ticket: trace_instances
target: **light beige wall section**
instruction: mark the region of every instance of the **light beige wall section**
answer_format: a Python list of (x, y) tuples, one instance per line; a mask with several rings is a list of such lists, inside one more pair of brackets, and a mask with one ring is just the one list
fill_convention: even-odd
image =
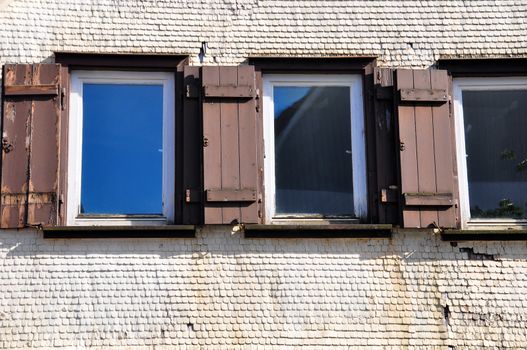
[(249, 56), (267, 55), (286, 56), (344, 56), (370, 55), (379, 56), (381, 65), (422, 67), (431, 65), (441, 56), (468, 57), (527, 57), (527, 2), (523, 0), (419, 1), (281, 1), (259, 0), (203, 0), (199, 1), (165, 0), (135, 1), (113, 0), (10, 0), (0, 14), (0, 62), (38, 62), (48, 59), (54, 51), (191, 54), (196, 64), (201, 41), (207, 41), (210, 48), (206, 63), (218, 62), (224, 64), (239, 63)]
[(527, 246), (525, 242), (464, 243), (454, 246), (440, 240), (429, 231), (398, 233), (391, 239), (246, 239), (239, 233), (233, 234), (225, 227), (209, 227), (194, 239), (100, 239), (42, 240), (42, 234), (32, 231), (0, 231), (0, 348), (9, 349), (64, 347), (75, 348), (94, 347), (204, 349), (286, 349), (291, 348), (320, 349), (323, 345), (346, 350), (350, 346), (361, 349), (525, 349), (527, 345)]

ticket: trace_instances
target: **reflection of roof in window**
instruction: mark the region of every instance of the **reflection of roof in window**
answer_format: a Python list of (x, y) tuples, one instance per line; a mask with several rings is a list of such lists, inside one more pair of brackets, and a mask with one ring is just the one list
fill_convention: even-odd
[(322, 191), (352, 191), (351, 134), (350, 101), (349, 86), (317, 86), (309, 88), (308, 94), (285, 109), (275, 121), (275, 141), (276, 183), (278, 189), (294, 189)]
[(311, 87), (287, 86), (288, 87), (274, 87), (274, 111), (275, 119), (279, 118), (284, 111), (292, 106), (307, 95)]

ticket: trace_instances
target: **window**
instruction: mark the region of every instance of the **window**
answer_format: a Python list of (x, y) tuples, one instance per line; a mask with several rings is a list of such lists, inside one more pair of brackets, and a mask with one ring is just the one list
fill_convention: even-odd
[(117, 71), (79, 71), (71, 72), (71, 97), (69, 125), (68, 188), (67, 225), (92, 225), (96, 224), (111, 225), (162, 224), (174, 221), (174, 95), (174, 73)]
[(457, 140), (461, 214), (465, 228), (482, 226), (523, 225), (527, 224), (527, 137), (527, 78), (511, 77), (507, 78), (459, 78), (454, 80), (454, 97), (456, 121), (456, 136)]
[(264, 113), (266, 216), (270, 221), (297, 219), (308, 219), (343, 218), (357, 220), (367, 215), (366, 166), (364, 124), (362, 89), (362, 79), (360, 75), (286, 75), (270, 74), (264, 76), (264, 98), (263, 103)]

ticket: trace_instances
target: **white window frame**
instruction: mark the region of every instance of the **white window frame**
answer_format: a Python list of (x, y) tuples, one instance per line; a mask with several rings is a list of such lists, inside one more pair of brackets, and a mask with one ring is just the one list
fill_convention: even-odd
[(523, 228), (527, 225), (527, 219), (503, 219), (499, 218), (477, 219), (472, 219), (470, 215), (470, 210), (467, 167), (466, 156), (463, 105), (462, 95), (463, 91), (509, 90), (527, 90), (527, 77), (472, 77), (470, 78), (454, 78), (453, 83), (453, 92), (457, 157), (461, 220), (463, 229)]
[(298, 221), (324, 222), (328, 219), (315, 218), (311, 215), (276, 215), (275, 193), (276, 187), (275, 181), (274, 126), (274, 96), (273, 92), (275, 86), (346, 86), (350, 88), (350, 97), (352, 153), (353, 189), (355, 217), (343, 218), (355, 222), (359, 219), (366, 218), (368, 205), (366, 171), (365, 135), (363, 98), (362, 88), (363, 84), (361, 75), (341, 74), (336, 75), (328, 74), (271, 74), (263, 76), (263, 107), (264, 129), (264, 145), (265, 157), (264, 161), (265, 175), (265, 184), (266, 219), (267, 223), (274, 223)]
[[(95, 225), (108, 226), (163, 225), (174, 221), (174, 204), (175, 142), (175, 91), (174, 74), (166, 72), (108, 71), (87, 71), (80, 70), (72, 72), (71, 77), (70, 109), (68, 143), (68, 160), (67, 213), (67, 224), (74, 226), (91, 226)], [(87, 215), (80, 216), (82, 160), (83, 100), (83, 86), (87, 83), (114, 84), (130, 84), (163, 85), (163, 135), (162, 188), (163, 214), (159, 215)]]

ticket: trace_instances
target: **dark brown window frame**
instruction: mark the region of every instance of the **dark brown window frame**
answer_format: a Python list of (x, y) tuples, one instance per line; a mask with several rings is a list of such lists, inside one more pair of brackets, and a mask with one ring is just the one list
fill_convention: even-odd
[(55, 52), (55, 63), (75, 69), (99, 69), (126, 70), (166, 71), (178, 71), (182, 65), (188, 63), (189, 58), (188, 55), (156, 55), (134, 54), (107, 54), (85, 53), (61, 52)]
[[(68, 120), (69, 116), (67, 95), (69, 97), (69, 73), (73, 70), (81, 69), (86, 70), (111, 70), (134, 71), (154, 71), (173, 72), (175, 76), (175, 150), (176, 154), (175, 165), (176, 169), (175, 176), (175, 195), (174, 222), (179, 224), (183, 221), (182, 206), (184, 195), (182, 166), (183, 142), (183, 90), (183, 68), (189, 61), (188, 55), (154, 55), (132, 54), (103, 54), (87, 53), (55, 52), (55, 62), (61, 65), (63, 70), (68, 73), (67, 78), (63, 83), (64, 89), (61, 93), (66, 99), (63, 109), (65, 109), (61, 123), (61, 130), (68, 130)], [(60, 200), (66, 202), (67, 186), (67, 153), (68, 147), (67, 132), (62, 132), (60, 140), (60, 159), (59, 178), (62, 179), (59, 186)], [(141, 230), (128, 230), (122, 227), (114, 227), (104, 226), (96, 231), (96, 235), (103, 235), (107, 237), (124, 237), (128, 231), (132, 236), (137, 237), (144, 233), (145, 237), (155, 236), (160, 229), (145, 227)], [(50, 228), (50, 232), (46, 237), (51, 238), (57, 235), (70, 235), (74, 237), (92, 237), (95, 231), (80, 227), (66, 227), (66, 216), (63, 211), (60, 216), (59, 223), (63, 227)], [(163, 236), (180, 237), (188, 237), (189, 225), (164, 225)], [(76, 235), (71, 235), (71, 230), (75, 230)]]
[[(368, 205), (368, 214), (364, 224), (370, 224), (379, 222), (379, 213), (378, 204), (379, 198), (377, 179), (377, 164), (375, 144), (375, 118), (372, 117), (373, 111), (373, 104), (374, 84), (373, 73), (376, 66), (376, 57), (372, 56), (358, 57), (314, 57), (310, 58), (302, 57), (250, 57), (247, 61), (249, 65), (254, 65), (257, 75), (259, 90), (263, 91), (262, 79), (262, 75), (267, 74), (356, 74), (362, 75), (363, 81), (363, 87), (364, 109), (366, 136), (366, 143), (365, 147), (366, 153), (367, 181)], [(260, 136), (263, 140), (263, 121), (259, 120)], [(263, 159), (260, 159), (260, 164), (263, 164)], [(328, 219), (328, 226), (332, 225)], [(260, 153), (263, 155), (263, 149)]]
[(458, 58), (446, 58), (444, 59), (439, 59), (436, 64), (437, 68), (447, 70), (452, 77), (485, 77), (508, 76), (527, 76), (527, 58), (476, 58), (472, 59)]

